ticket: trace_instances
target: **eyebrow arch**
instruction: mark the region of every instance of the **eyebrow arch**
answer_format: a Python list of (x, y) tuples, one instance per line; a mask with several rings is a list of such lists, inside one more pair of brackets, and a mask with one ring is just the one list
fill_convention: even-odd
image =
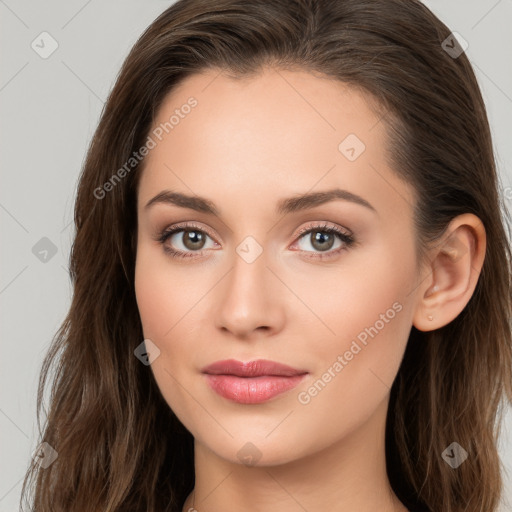
[(355, 203), (365, 207), (377, 213), (376, 209), (366, 200), (359, 196), (346, 190), (337, 188), (320, 192), (309, 193), (286, 199), (279, 201), (276, 210), (278, 214), (286, 214), (304, 210), (318, 206), (337, 199)]
[[(304, 194), (281, 200), (277, 203), (276, 212), (281, 215), (306, 210), (326, 203), (337, 199), (355, 203), (365, 207), (377, 213), (376, 209), (367, 201), (363, 198), (346, 190), (336, 188), (330, 190)], [(219, 216), (219, 211), (213, 202), (205, 198), (198, 196), (190, 196), (182, 193), (164, 190), (152, 198), (145, 206), (146, 210), (157, 203), (172, 204), (180, 207), (187, 208), (200, 212)]]

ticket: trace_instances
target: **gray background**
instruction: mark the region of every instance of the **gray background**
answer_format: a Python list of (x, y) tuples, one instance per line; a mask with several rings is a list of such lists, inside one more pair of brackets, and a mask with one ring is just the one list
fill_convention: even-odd
[[(160, 0), (65, 0), (56, 1), (0, 0), (2, 64), (0, 68), (1, 170), (0, 216), (2, 229), (0, 290), (2, 350), (0, 380), (0, 440), (2, 465), (0, 469), (0, 512), (17, 510), (22, 480), (29, 459), (37, 446), (35, 411), (37, 381), (43, 357), (70, 304), (71, 290), (67, 266), (73, 233), (72, 216), (77, 177), (104, 102), (126, 55), (146, 26), (172, 2)], [(425, 2), (452, 30), (460, 33), (469, 44), (467, 52), (482, 88), (489, 114), (504, 195), (512, 199), (512, 65), (512, 0), (430, 0)], [(500, 451), (504, 466), (507, 504), (503, 505), (503, 511), (512, 511), (512, 415), (507, 408)], [(58, 49), (44, 60), (30, 45), (45, 30), (58, 42)], [(47, 37), (44, 49), (49, 50), (51, 41)], [(48, 249), (46, 256), (33, 249)]]

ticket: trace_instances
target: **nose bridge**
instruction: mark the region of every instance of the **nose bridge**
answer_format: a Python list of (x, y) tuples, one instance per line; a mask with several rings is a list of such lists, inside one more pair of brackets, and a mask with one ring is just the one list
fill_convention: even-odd
[(226, 279), (219, 302), (218, 310), (219, 327), (227, 329), (239, 335), (247, 335), (251, 331), (260, 327), (265, 327), (274, 330), (280, 327), (283, 317), (283, 305), (280, 301), (281, 294), (275, 287), (283, 285), (279, 281), (267, 267), (272, 265), (269, 250), (264, 248), (253, 236), (246, 236), (235, 248), (232, 261), (232, 267)]
[(271, 274), (267, 267), (269, 263), (268, 252), (253, 236), (247, 236), (235, 249), (235, 254), (233, 255), (232, 270), (228, 278), (229, 284), (229, 296), (236, 299), (240, 310), (244, 310), (244, 306), (255, 311), (255, 308), (262, 308), (268, 299), (269, 283), (269, 278)]
[(233, 269), (231, 273), (231, 283), (237, 290), (239, 287), (242, 292), (246, 289), (254, 288), (258, 291), (264, 291), (267, 285), (269, 271), (267, 267), (269, 263), (269, 251), (262, 246), (253, 236), (247, 236), (235, 249), (235, 254), (233, 257)]

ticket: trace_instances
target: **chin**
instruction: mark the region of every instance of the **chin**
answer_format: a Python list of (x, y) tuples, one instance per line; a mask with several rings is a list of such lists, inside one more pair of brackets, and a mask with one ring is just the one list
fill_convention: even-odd
[[(293, 462), (307, 455), (304, 449), (304, 439), (299, 439), (295, 440), (288, 435), (276, 436), (272, 439), (260, 431), (254, 432), (248, 430), (245, 432), (241, 432), (232, 438), (226, 435), (221, 439), (206, 439), (200, 440), (199, 436), (195, 439), (210, 451), (230, 463), (250, 467), (276, 466)], [(297, 446), (302, 446), (302, 450), (297, 450)], [(268, 432), (267, 428), (264, 432)]]

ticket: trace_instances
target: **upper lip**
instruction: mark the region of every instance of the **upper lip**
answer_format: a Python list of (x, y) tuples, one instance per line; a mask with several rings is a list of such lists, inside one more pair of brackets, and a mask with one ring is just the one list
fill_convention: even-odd
[(232, 375), (240, 377), (275, 376), (293, 376), (308, 373), (306, 370), (297, 369), (290, 366), (273, 361), (262, 359), (246, 362), (239, 361), (232, 359), (215, 362), (203, 368), (201, 372), (214, 375)]

